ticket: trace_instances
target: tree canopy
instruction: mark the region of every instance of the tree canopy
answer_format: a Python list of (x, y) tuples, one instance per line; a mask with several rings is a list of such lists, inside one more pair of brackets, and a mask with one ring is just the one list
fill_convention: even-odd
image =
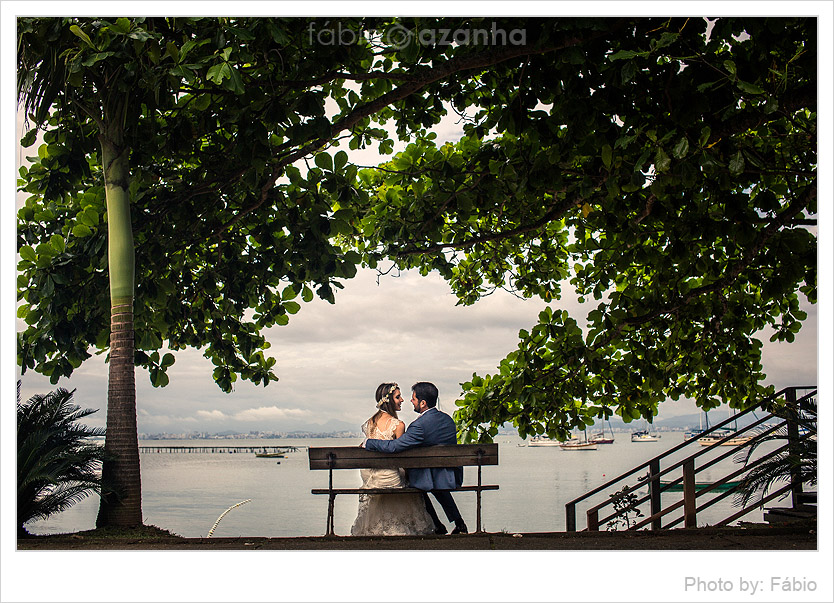
[[(665, 398), (691, 397), (706, 410), (723, 400), (739, 406), (766, 393), (758, 334), (772, 326), (775, 338), (791, 341), (805, 317), (797, 295), (816, 302), (816, 238), (806, 225), (816, 212), (816, 22), (811, 18), (750, 18), (506, 19), (502, 30), (524, 30), (524, 40), (499, 44), (426, 44), (419, 34), (396, 40), (391, 32), (489, 29), (494, 19), (277, 18), (19, 19), (20, 79), (33, 123), (44, 128), (44, 143), (21, 174), (19, 187), (30, 195), (19, 213), (19, 315), (29, 325), (18, 337), (18, 362), (57, 381), (110, 343), (103, 167), (97, 140), (101, 106), (111, 96), (121, 96), (126, 145), (130, 148), (130, 197), (136, 258), (136, 364), (148, 368), (152, 383), (164, 386), (174, 355), (159, 352), (199, 346), (215, 365), (214, 380), (227, 392), (237, 377), (265, 385), (276, 379), (262, 329), (284, 323), (315, 295), (334, 302), (339, 285), (361, 266), (394, 265), (441, 274), (464, 305), (500, 287), (550, 303), (492, 375), (474, 376), (464, 386), (456, 417), (463, 438), (488, 438), (504, 422), (512, 422), (522, 435), (545, 432), (560, 437), (600, 416), (651, 417)], [(373, 145), (390, 153), (394, 135), (408, 145), (379, 167), (361, 168), (344, 151)], [(461, 140), (439, 144), (430, 130), (448, 112), (458, 112), (465, 123)], [(571, 316), (558, 307), (567, 282), (590, 304), (587, 316)], [(339, 31), (367, 32), (347, 45), (327, 36)], [(46, 64), (59, 77), (39, 78)], [(35, 142), (34, 129), (22, 144)]]

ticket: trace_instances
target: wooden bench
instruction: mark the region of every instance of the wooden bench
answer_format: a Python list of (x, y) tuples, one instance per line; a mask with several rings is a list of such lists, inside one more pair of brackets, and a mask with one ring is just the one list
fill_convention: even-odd
[(325, 489), (312, 489), (312, 494), (327, 494), (329, 498), (326, 535), (330, 536), (334, 535), (334, 515), (335, 497), (339, 494), (368, 494), (423, 493), (418, 489), (409, 487), (401, 488), (333, 488), (333, 469), (374, 469), (454, 467), (478, 466), (478, 484), (474, 486), (462, 486), (451, 492), (466, 492), (473, 491), (477, 493), (477, 509), (476, 532), (481, 532), (481, 492), (485, 490), (498, 490), (499, 485), (482, 485), (481, 467), (485, 465), (498, 465), (498, 444), (469, 444), (465, 445), (442, 445), (413, 448), (399, 453), (384, 453), (367, 450), (358, 446), (342, 447), (312, 447), (308, 448), (310, 470), (329, 470), (329, 486)]

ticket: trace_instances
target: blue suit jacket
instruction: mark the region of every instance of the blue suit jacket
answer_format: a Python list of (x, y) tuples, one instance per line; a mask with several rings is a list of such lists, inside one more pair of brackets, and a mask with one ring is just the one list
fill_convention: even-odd
[[(368, 439), (365, 444), (366, 449), (389, 453), (395, 453), (414, 447), (438, 445), (456, 445), (456, 427), (452, 417), (433, 408), (425, 411), (409, 425), (402, 437), (392, 440)], [(463, 481), (463, 467), (453, 468), (421, 468), (407, 469), (408, 482), (411, 487), (427, 491), (436, 490), (450, 490), (460, 487)]]

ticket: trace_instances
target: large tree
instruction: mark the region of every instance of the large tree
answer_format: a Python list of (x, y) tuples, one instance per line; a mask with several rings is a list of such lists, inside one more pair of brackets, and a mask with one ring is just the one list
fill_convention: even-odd
[[(598, 415), (651, 416), (665, 396), (692, 395), (703, 407), (763, 394), (758, 330), (778, 325), (777, 337), (791, 339), (801, 322), (797, 291), (815, 302), (815, 240), (801, 221), (816, 212), (815, 21), (806, 19), (513, 19), (283, 19), (177, 19), (26, 19), (19, 22), (19, 90), (46, 142), (21, 174), (21, 189), (31, 194), (19, 213), (20, 313), (29, 326), (19, 337), (19, 363), (57, 379), (69, 375), (94, 349), (111, 352), (111, 382), (133, 374), (129, 361), (116, 370), (118, 318), (110, 327), (107, 307), (133, 308), (136, 364), (148, 368), (154, 385), (165, 385), (173, 357), (161, 348), (205, 347), (218, 385), (227, 392), (238, 377), (265, 384), (275, 379), (262, 329), (283, 323), (315, 294), (332, 302), (340, 280), (354, 276), (358, 264), (376, 267), (385, 262), (441, 273), (466, 305), (498, 286), (553, 303), (493, 376), (472, 376), (457, 413), (462, 438), (487, 437), (501, 422), (512, 421), (523, 434), (546, 430), (557, 437)], [(359, 169), (337, 145), (394, 147), (387, 123), (408, 148), (377, 169)], [(557, 308), (563, 282), (569, 279), (580, 295), (601, 300), (585, 317), (586, 329)], [(110, 422), (133, 423), (122, 437), (124, 450), (135, 448), (135, 402), (119, 405), (110, 389), (107, 439), (120, 437)], [(438, 146), (429, 130), (449, 111), (458, 111), (467, 124), (460, 142)], [(135, 305), (112, 287), (131, 261), (135, 252)], [(137, 473), (117, 507), (139, 494), (138, 456), (115, 474)], [(124, 236), (105, 234), (119, 220), (118, 203), (130, 210)], [(103, 511), (103, 522), (139, 523), (136, 506), (123, 520)], [(126, 255), (118, 258), (104, 251), (120, 239)], [(505, 33), (491, 39), (471, 34), (497, 28)], [(442, 44), (443, 30), (458, 43)]]

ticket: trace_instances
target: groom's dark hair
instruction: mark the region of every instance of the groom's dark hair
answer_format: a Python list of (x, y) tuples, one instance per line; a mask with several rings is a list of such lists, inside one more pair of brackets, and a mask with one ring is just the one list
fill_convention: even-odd
[(425, 400), (429, 408), (432, 408), (436, 406), (439, 393), (437, 387), (433, 384), (429, 382), (418, 382), (412, 386), (412, 390), (416, 396), (418, 400)]

